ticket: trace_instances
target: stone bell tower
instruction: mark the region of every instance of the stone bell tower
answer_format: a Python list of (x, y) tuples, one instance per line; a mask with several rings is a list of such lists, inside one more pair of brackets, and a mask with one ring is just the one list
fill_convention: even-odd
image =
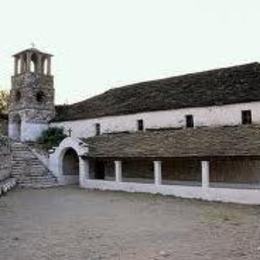
[(14, 74), (12, 77), (12, 86), (10, 94), (9, 123), (9, 137), (14, 140), (21, 141), (35, 141), (40, 136), (42, 131), (48, 128), (49, 122), (55, 115), (54, 98), (54, 88), (53, 77), (51, 74), (51, 59), (52, 55), (40, 51), (34, 48), (30, 48), (18, 53), (14, 55)]

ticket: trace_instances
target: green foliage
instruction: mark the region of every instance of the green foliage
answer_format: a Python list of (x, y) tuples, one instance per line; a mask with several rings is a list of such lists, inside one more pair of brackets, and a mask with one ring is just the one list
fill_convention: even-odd
[(0, 113), (7, 113), (8, 109), (9, 101), (9, 92), (6, 90), (0, 90)]
[(64, 130), (63, 128), (55, 127), (50, 127), (50, 128), (42, 132), (42, 135), (39, 137), (38, 141), (39, 145), (40, 143), (44, 149), (50, 149), (53, 147), (58, 146), (63, 139), (67, 137), (67, 136), (68, 135), (64, 134)]

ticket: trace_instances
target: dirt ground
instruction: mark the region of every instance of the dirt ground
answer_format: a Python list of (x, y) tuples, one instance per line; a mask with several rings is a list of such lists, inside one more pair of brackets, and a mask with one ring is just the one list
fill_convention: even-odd
[(38, 190), (23, 190), (17, 189), (0, 198), (0, 260), (61, 260), (132, 259), (141, 260), (145, 259), (200, 260), (208, 259), (221, 260), (260, 259), (260, 207), (204, 202), (193, 200), (186, 200), (147, 194), (133, 194), (116, 192), (89, 191), (73, 187)]

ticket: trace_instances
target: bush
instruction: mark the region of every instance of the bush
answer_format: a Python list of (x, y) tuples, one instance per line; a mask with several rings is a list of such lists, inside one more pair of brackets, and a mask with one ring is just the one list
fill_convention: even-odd
[(64, 130), (63, 128), (55, 127), (51, 127), (48, 129), (43, 131), (41, 135), (38, 139), (38, 143), (41, 144), (44, 149), (50, 149), (59, 145), (62, 140), (68, 136), (65, 133), (64, 135)]

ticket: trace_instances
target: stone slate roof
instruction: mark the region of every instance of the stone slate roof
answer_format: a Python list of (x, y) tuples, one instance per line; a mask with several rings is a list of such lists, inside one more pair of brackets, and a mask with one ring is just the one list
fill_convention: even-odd
[(28, 52), (37, 53), (42, 54), (46, 56), (53, 56), (52, 54), (46, 53), (43, 52), (36, 48), (29, 48), (22, 51), (19, 51), (19, 52), (13, 55), (13, 57), (16, 57), (23, 53)]
[(64, 121), (93, 118), (105, 116), (131, 114), (141, 112), (184, 108), (189, 107), (198, 107), (239, 103), (245, 102), (260, 101), (260, 63), (251, 63), (243, 65), (197, 73), (146, 82), (139, 83), (119, 88), (112, 89), (104, 93), (75, 104), (62, 106), (56, 106), (56, 117), (53, 121)]
[(88, 138), (83, 140), (89, 147), (89, 157), (124, 158), (143, 158), (147, 157), (162, 158), (177, 157), (175, 158), (188, 157), (221, 157), (260, 156), (260, 125), (241, 125), (239, 126), (215, 127), (217, 128), (204, 127), (193, 129), (167, 130), (159, 130), (133, 133), (109, 134)]

